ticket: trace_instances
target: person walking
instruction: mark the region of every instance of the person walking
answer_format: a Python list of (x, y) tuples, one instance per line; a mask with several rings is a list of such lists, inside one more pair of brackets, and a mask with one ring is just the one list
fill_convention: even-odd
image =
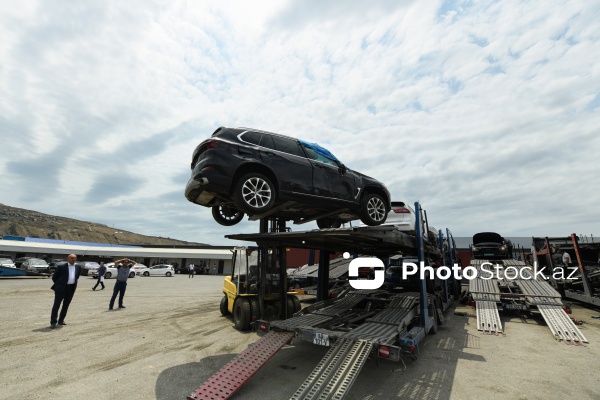
[(96, 289), (99, 283), (102, 287), (101, 291), (102, 290), (105, 288), (104, 281), (104, 276), (107, 270), (107, 269), (104, 264), (104, 262), (99, 262), (100, 266), (98, 270), (98, 276), (96, 284), (93, 288), (94, 292)]
[(193, 263), (189, 265), (188, 270), (189, 268), (188, 274), (188, 278), (193, 278), (195, 273), (195, 266)]
[(119, 308), (126, 308), (123, 303), (124, 294), (126, 290), (127, 282), (131, 269), (136, 263), (136, 262), (127, 258), (115, 261), (115, 265), (117, 266), (117, 276), (112, 296), (109, 305), (109, 310), (113, 310), (114, 302), (118, 294), (119, 296)]
[[(81, 273), (81, 266), (76, 263), (77, 258), (75, 254), (70, 254), (67, 258), (67, 262), (58, 264), (53, 274), (52, 279), (54, 283), (51, 287), (55, 294), (54, 302), (51, 313), (51, 321), (50, 328), (54, 329), (57, 323), (61, 325), (67, 325), (65, 319), (70, 304), (74, 295), (77, 286), (77, 282)], [(59, 308), (61, 308), (59, 316)]]

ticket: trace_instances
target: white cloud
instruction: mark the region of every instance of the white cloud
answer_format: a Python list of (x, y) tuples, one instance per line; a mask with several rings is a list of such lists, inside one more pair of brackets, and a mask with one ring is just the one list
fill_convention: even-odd
[[(409, 202), (421, 199), (435, 227), (449, 226), (458, 235), (468, 235), (480, 230), (496, 230), (506, 235), (588, 233), (596, 230), (600, 192), (593, 182), (598, 180), (596, 149), (600, 148), (598, 101), (600, 94), (600, 12), (592, 3), (579, 1), (545, 4), (516, 1), (490, 3), (393, 1), (328, 3), (318, 2), (95, 2), (74, 6), (70, 3), (27, 2), (0, 12), (0, 134), (3, 156), (0, 160), (0, 185), (6, 189), (2, 201), (9, 205), (111, 224), (138, 232), (218, 244), (226, 242), (222, 235), (258, 229), (256, 222), (232, 228), (217, 227), (208, 210), (188, 203), (183, 196), (192, 149), (219, 126), (248, 126), (279, 132), (321, 143), (351, 167), (385, 182), (394, 196)], [(111, 200), (90, 206), (90, 199), (105, 193)]]

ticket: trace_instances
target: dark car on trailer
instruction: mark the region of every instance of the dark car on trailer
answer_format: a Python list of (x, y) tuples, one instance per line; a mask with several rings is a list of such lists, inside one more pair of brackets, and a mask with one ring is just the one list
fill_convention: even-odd
[(213, 217), (219, 223), (228, 227), (241, 221), (245, 214), (256, 219), (266, 216), (279, 217), (299, 223), (315, 220), (320, 228), (335, 228), (346, 222), (359, 219), (366, 225), (374, 226), (384, 223), (390, 208), (390, 194), (384, 184), (372, 178), (348, 168), (326, 149), (318, 145), (287, 136), (253, 129), (220, 127), (210, 137), (197, 146), (193, 153), (191, 165), (191, 178), (185, 187), (185, 196), (190, 202), (212, 208)]
[(504, 238), (496, 232), (481, 232), (473, 235), (473, 243), (471, 247), (472, 258), (477, 259), (504, 259), (509, 258), (509, 250)]

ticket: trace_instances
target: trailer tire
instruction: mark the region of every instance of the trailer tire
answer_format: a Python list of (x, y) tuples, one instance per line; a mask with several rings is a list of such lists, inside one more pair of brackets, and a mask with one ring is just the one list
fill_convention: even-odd
[(294, 312), (294, 303), (291, 296), (288, 296), (287, 299), (287, 318), (291, 318), (293, 316)]
[(224, 295), (220, 303), (220, 311), (223, 316), (227, 316), (231, 314), (230, 313), (228, 310), (228, 297), (225, 295)]
[(288, 296), (292, 299), (293, 305), (293, 312), (294, 314), (301, 310), (301, 305), (300, 301), (298, 297), (294, 295), (290, 295), (292, 296)]
[(241, 331), (245, 331), (249, 329), (251, 317), (251, 308), (248, 299), (242, 297), (238, 297), (234, 303), (233, 311), (234, 323), (235, 328)]

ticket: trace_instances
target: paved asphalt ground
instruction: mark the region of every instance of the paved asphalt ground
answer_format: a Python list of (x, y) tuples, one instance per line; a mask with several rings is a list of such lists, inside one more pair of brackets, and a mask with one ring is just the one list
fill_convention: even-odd
[[(222, 317), (218, 311), (223, 277), (198, 275), (193, 280), (182, 274), (171, 278), (155, 277), (130, 279), (125, 298), (126, 310), (107, 311), (114, 280), (108, 280), (105, 291), (92, 291), (93, 279), (82, 276), (66, 320), (69, 325), (52, 330), (48, 328), (53, 295), (48, 278), (16, 278), (0, 280), (0, 399), (183, 399), (236, 354), (258, 339), (257, 334), (236, 332), (230, 318)], [(517, 315), (503, 316), (505, 334), (498, 336), (483, 335), (477, 331), (475, 318), (453, 315), (454, 307), (446, 313), (446, 321), (437, 334), (428, 336), (421, 344), (419, 360), (406, 359), (405, 364), (369, 359), (346, 399), (368, 400), (389, 399), (600, 399), (600, 320), (590, 318), (600, 312), (574, 305), (573, 317), (586, 321), (581, 330), (591, 343), (587, 347), (569, 346), (555, 340), (543, 320), (522, 318)], [(277, 353), (232, 399), (289, 399), (328, 350), (296, 339)], [(460, 305), (456, 311), (475, 312)]]

